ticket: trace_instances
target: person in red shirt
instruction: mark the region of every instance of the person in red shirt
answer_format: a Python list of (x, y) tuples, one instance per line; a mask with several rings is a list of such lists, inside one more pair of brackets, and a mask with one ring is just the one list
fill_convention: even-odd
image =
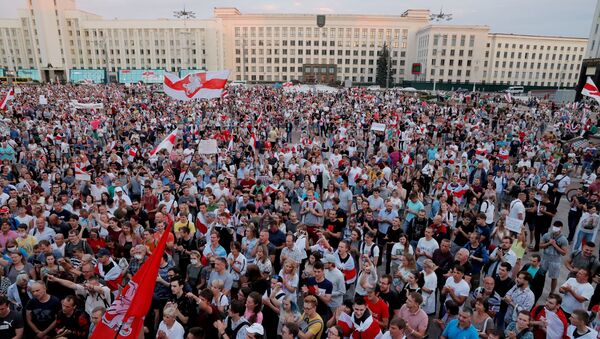
[(389, 309), (387, 303), (383, 299), (379, 298), (379, 293), (375, 291), (375, 287), (367, 289), (367, 294), (364, 298), (365, 302), (373, 317), (383, 329), (387, 328), (389, 323)]

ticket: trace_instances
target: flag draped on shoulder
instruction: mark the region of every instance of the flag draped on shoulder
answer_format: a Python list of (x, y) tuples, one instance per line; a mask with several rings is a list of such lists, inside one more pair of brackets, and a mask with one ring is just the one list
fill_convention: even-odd
[(227, 69), (222, 71), (214, 71), (199, 73), (191, 73), (180, 79), (177, 75), (170, 73), (165, 73), (164, 77), (163, 88), (164, 92), (171, 97), (178, 100), (188, 101), (194, 99), (205, 99), (220, 98), (226, 84), (230, 72)]
[(587, 80), (581, 92), (582, 95), (590, 97), (597, 101), (600, 105), (600, 92), (591, 77), (587, 77)]
[(14, 99), (14, 89), (12, 88), (10, 88), (6, 94), (4, 96), (0, 102), (0, 110), (6, 110), (8, 103), (8, 101)]
[(108, 309), (92, 334), (91, 339), (103, 339), (114, 338), (121, 339), (132, 338), (138, 338), (139, 334), (143, 327), (144, 319), (151, 305), (153, 293), (160, 264), (171, 228), (170, 223), (166, 228), (156, 248), (148, 259), (123, 289), (119, 295)]
[(178, 129), (176, 128), (175, 130), (170, 133), (167, 137), (150, 152), (150, 156), (154, 156), (155, 155), (162, 150), (166, 150), (169, 152), (171, 152), (175, 145), (177, 134)]

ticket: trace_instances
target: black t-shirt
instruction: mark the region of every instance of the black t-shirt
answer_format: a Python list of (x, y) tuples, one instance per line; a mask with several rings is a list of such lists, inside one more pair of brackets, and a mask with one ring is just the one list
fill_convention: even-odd
[(399, 303), (399, 298), (398, 293), (390, 289), (388, 293), (384, 293), (380, 291), (379, 290), (379, 286), (377, 286), (376, 291), (380, 292), (379, 293), (379, 297), (387, 303), (389, 311), (389, 319), (393, 319), (395, 311), (400, 309), (402, 305), (402, 304)]
[[(550, 228), (553, 217), (542, 213), (542, 215), (536, 215), (536, 221), (535, 223), (536, 227), (540, 227), (540, 229), (545, 230), (549, 229), (549, 226)], [(540, 202), (540, 209), (542, 207), (541, 206), (545, 206), (547, 212), (554, 214), (556, 214), (557, 210), (553, 203), (551, 202)]]
[(11, 310), (6, 317), (0, 317), (0, 338), (13, 338), (16, 334), (16, 330), (20, 328), (23, 329), (24, 325), (23, 319), (20, 313), (15, 312)]
[[(333, 219), (326, 218), (324, 222), (324, 229), (330, 232), (335, 233), (339, 233), (343, 236), (344, 225), (341, 220), (337, 218)], [(330, 244), (333, 248), (337, 248), (341, 238), (337, 238), (333, 236), (332, 236), (328, 239)]]
[(38, 329), (42, 331), (49, 327), (56, 319), (57, 313), (62, 309), (60, 301), (56, 296), (50, 296), (49, 300), (44, 303), (40, 302), (39, 300), (34, 298), (30, 299), (26, 306), (26, 310), (32, 312), (32, 320)]
[(194, 319), (196, 316), (196, 306), (195, 302), (191, 299), (185, 296), (185, 292), (179, 299), (174, 294), (170, 300), (170, 301), (177, 304), (177, 308), (184, 316), (189, 317), (188, 324), (184, 324), (179, 320), (178, 320), (183, 326), (187, 328), (193, 318)]
[[(469, 240), (468, 237), (464, 236), (461, 232), (458, 232), (455, 237), (454, 242), (456, 244), (460, 246), (460, 247), (464, 247)], [(462, 224), (462, 222), (460, 222), (460, 223), (456, 225), (457, 229), (460, 228), (467, 234), (469, 234), (475, 230), (474, 223), (472, 223), (472, 222), (466, 225)]]

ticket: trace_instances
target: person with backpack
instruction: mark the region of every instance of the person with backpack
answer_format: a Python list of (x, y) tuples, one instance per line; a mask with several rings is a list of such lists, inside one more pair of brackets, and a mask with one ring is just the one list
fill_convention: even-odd
[(239, 300), (232, 301), (228, 311), (228, 315), (224, 321), (218, 319), (214, 324), (218, 331), (220, 338), (229, 339), (245, 339), (247, 330), (250, 325), (250, 323), (244, 318), (245, 306), (243, 302)]

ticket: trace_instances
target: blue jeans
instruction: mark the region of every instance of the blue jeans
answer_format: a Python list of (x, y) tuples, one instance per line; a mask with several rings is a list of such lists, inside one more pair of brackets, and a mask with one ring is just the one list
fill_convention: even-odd
[(582, 232), (581, 230), (577, 232), (576, 237), (575, 244), (574, 242), (573, 249), (574, 251), (578, 251), (581, 249), (582, 245), (583, 239), (586, 239), (586, 243), (587, 242), (593, 241), (593, 237), (594, 233), (588, 233)]

